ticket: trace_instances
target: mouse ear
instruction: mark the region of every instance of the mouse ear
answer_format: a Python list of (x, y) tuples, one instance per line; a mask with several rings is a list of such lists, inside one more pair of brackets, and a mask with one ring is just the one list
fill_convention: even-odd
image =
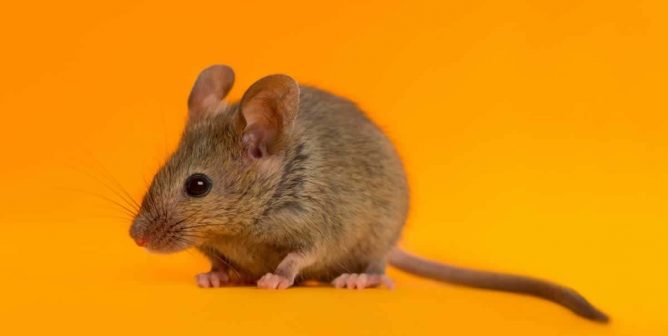
[(245, 121), (245, 126), (242, 139), (248, 153), (252, 158), (259, 159), (275, 153), (280, 149), (299, 109), (299, 97), (300, 93), (299, 86), (295, 80), (286, 75), (277, 74), (265, 77), (254, 83), (245, 93), (240, 104), (241, 115)]
[(221, 103), (233, 86), (235, 76), (233, 71), (229, 66), (223, 65), (213, 65), (203, 70), (199, 75), (193, 87), (188, 99), (189, 117), (193, 119), (198, 119), (211, 116), (222, 110)]

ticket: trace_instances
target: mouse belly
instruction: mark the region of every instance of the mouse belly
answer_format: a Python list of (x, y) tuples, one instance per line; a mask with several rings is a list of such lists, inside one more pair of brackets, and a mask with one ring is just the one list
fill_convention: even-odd
[[(259, 244), (245, 244), (236, 239), (227, 238), (219, 239), (212, 243), (207, 244), (206, 248), (202, 247), (201, 250), (215, 251), (218, 256), (212, 256), (210, 252), (205, 252), (214, 265), (213, 270), (218, 261), (221, 261), (225, 268), (229, 269), (231, 273), (240, 278), (246, 283), (253, 283), (266, 274), (274, 272), (286, 255), (290, 253), (289, 249)], [(342, 274), (349, 273), (365, 273), (371, 270), (375, 273), (384, 273), (384, 259), (385, 251), (370, 251), (364, 248), (353, 248), (344, 253), (327, 253), (330, 255), (318, 255), (314, 263), (302, 269), (296, 279), (297, 281), (310, 280), (325, 282), (330, 282)]]

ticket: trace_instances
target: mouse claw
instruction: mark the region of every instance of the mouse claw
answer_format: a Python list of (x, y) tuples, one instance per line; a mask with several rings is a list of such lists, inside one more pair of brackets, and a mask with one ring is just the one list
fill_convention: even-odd
[(257, 282), (257, 287), (265, 289), (285, 289), (292, 286), (293, 281), (283, 276), (271, 273), (267, 273), (261, 278)]

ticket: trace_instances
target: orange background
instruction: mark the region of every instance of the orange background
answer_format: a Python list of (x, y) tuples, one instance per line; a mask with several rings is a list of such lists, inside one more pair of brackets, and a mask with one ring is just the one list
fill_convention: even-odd
[[(301, 334), (334, 335), (360, 334), (667, 335), (668, 141), (667, 97), (668, 17), (665, 1), (568, 1), (407, 1), (402, 3), (345, 1), (188, 1), (178, 6), (156, 1), (4, 3), (0, 12), (1, 73), (0, 78), (1, 144), (0, 243), (0, 333), (8, 335), (41, 331), (114, 334)], [(280, 71), (358, 101), (395, 141), (406, 162), (413, 193), (412, 211), (402, 244), (418, 254), (463, 265), (529, 274), (551, 279), (578, 289), (614, 318), (609, 326), (590, 323), (553, 304), (527, 297), (466, 289), (424, 280), (391, 270), (399, 289), (351, 292), (320, 288), (301, 288), (280, 292), (240, 289), (203, 290), (196, 287), (192, 276), (208, 267), (195, 252), (165, 256), (149, 254), (135, 246), (126, 233), (130, 222), (111, 204), (95, 196), (119, 199), (107, 186), (112, 176), (138, 199), (157, 166), (174, 147), (185, 120), (187, 95), (199, 70), (213, 63), (229, 63), (238, 73), (232, 99), (262, 75)]]

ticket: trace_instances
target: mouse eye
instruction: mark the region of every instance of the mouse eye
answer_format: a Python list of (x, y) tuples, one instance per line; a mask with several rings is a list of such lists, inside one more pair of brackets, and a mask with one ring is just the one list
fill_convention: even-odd
[(202, 197), (207, 195), (211, 189), (212, 183), (209, 177), (200, 173), (195, 174), (187, 178), (185, 185), (186, 192), (189, 196), (196, 197)]

